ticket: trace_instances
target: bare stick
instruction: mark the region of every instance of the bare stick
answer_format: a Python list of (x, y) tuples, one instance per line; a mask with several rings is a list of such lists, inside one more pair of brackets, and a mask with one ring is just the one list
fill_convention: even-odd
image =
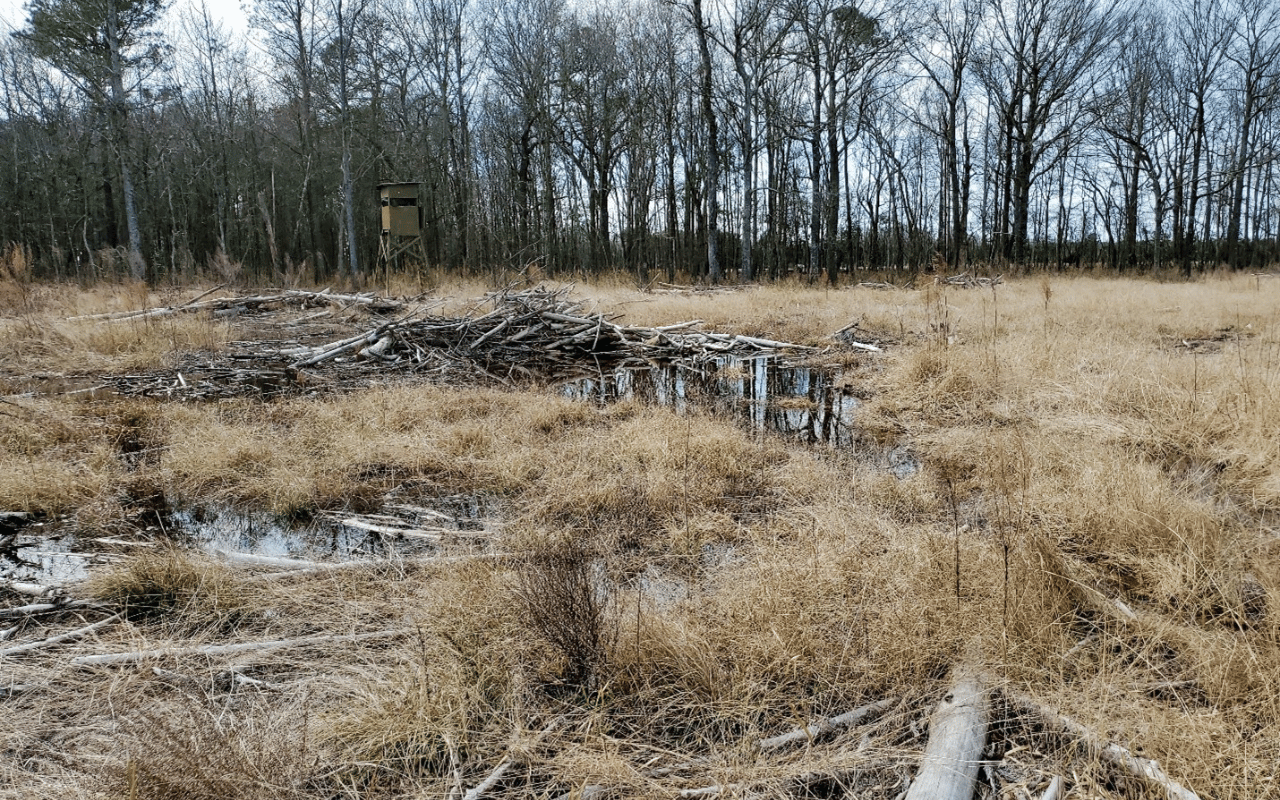
[(758, 742), (758, 748), (764, 752), (775, 750), (797, 743), (813, 740), (832, 731), (855, 725), (871, 715), (880, 713), (890, 708), (898, 702), (896, 698), (888, 698), (858, 708), (834, 717), (815, 720), (805, 726)]
[(8, 589), (16, 593), (36, 597), (53, 596), (60, 590), (56, 587), (26, 582), (11, 581), (6, 583), (0, 584), (0, 587)]
[(14, 646), (0, 651), (0, 657), (12, 656), (32, 651), (82, 637), (116, 621), (123, 616), (118, 613), (107, 618), (87, 626), (42, 640)]
[(215, 554), (224, 560), (236, 563), (250, 564), (283, 568), (317, 570), (332, 568), (340, 565), (291, 558), (260, 555), (230, 551), (214, 550)]
[(85, 607), (98, 605), (92, 601), (80, 600), (62, 603), (58, 602), (48, 602), (34, 603), (21, 606), (0, 609), (0, 618), (6, 618)]
[(1039, 800), (1057, 800), (1062, 788), (1063, 780), (1060, 776), (1055, 775)]
[(1061, 733), (1065, 733), (1082, 743), (1099, 758), (1162, 791), (1171, 800), (1200, 800), (1199, 796), (1170, 777), (1155, 760), (1137, 756), (1119, 744), (1102, 739), (1100, 735), (1084, 725), (1022, 695), (1008, 694), (1009, 699), (1019, 708), (1040, 720), (1042, 724)]
[(973, 669), (963, 666), (956, 670), (955, 683), (930, 718), (930, 734), (919, 772), (907, 793), (906, 800), (969, 800), (974, 796), (975, 784), (987, 733), (988, 711), (987, 691), (981, 676)]
[(233, 655), (237, 653), (296, 647), (320, 644), (329, 644), (361, 641), (370, 639), (394, 637), (403, 634), (399, 629), (359, 634), (343, 635), (323, 635), (282, 640), (260, 641), (221, 645), (191, 646), (83, 656), (72, 659), (70, 663), (75, 666), (97, 666), (127, 664), (158, 658), (167, 658), (192, 655), (211, 656)]
[[(509, 753), (482, 782), (466, 792), (462, 800), (476, 800), (496, 785), (510, 768), (521, 763), (520, 759)], [(557, 716), (537, 735), (534, 742), (539, 741), (557, 727), (562, 718)]]
[(725, 792), (733, 789), (736, 785), (728, 785), (726, 786), (716, 785), (682, 790), (679, 794), (679, 798), (695, 798), (717, 796)]
[(499, 764), (482, 782), (466, 792), (462, 800), (476, 800), (496, 785), (501, 778), (510, 768), (518, 763), (513, 757), (507, 755)]

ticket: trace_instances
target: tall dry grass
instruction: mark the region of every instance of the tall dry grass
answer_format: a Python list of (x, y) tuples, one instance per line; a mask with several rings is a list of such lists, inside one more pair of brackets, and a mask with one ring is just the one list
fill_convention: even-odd
[[(626, 404), (600, 409), (538, 392), (402, 386), (322, 398), (179, 405), (21, 399), (1, 417), (0, 505), (77, 513), (86, 526), (124, 526), (149, 487), (177, 504), (215, 499), (301, 517), (322, 508), (375, 509), (392, 488), (424, 498), (467, 490), (500, 498), (507, 550), (536, 555), (519, 562), (339, 573), (252, 585), (199, 563), (141, 560), (99, 577), (102, 598), (140, 597), (147, 611), (69, 652), (122, 649), (169, 641), (221, 641), (403, 627), (397, 641), (268, 654), (239, 665), (274, 689), (234, 683), (225, 665), (187, 657), (162, 664), (192, 684), (136, 670), (60, 677), (45, 694), (3, 701), (11, 713), (0, 726), (14, 785), (83, 791), (85, 780), (59, 771), (38, 735), (64, 722), (60, 747), (117, 796), (332, 797), (442, 796), (473, 785), (512, 752), (525, 764), (506, 792), (549, 795), (600, 782), (629, 797), (658, 797), (713, 780), (770, 792), (799, 792), (794, 775), (823, 772), (811, 790), (894, 798), (923, 741), (914, 732), (958, 657), (978, 651), (1001, 683), (1035, 695), (1153, 758), (1205, 797), (1272, 797), (1280, 755), (1277, 504), (1280, 500), (1277, 286), (1242, 278), (1173, 285), (1123, 280), (1033, 279), (981, 290), (831, 291), (789, 286), (704, 295), (655, 295), (623, 287), (580, 287), (583, 296), (639, 325), (705, 318), (711, 327), (816, 344), (850, 323), (887, 344), (886, 355), (869, 360), (832, 349), (813, 360), (854, 365), (864, 446), (909, 446), (923, 468), (902, 478), (879, 469), (871, 453), (802, 448), (710, 417)], [(767, 760), (743, 743), (882, 696), (903, 698), (895, 713), (842, 744)], [(995, 734), (995, 749), (1034, 746), (1041, 768), (1072, 776), (1073, 797), (1139, 796), (1115, 784), (1104, 767), (1012, 720)], [(29, 679), (56, 675), (66, 654), (51, 651), (20, 665)], [(694, 773), (646, 774), (643, 765), (707, 759)], [(107, 758), (86, 755), (108, 730), (126, 746)], [(90, 709), (85, 692), (114, 698)], [(556, 620), (580, 626), (561, 637)]]

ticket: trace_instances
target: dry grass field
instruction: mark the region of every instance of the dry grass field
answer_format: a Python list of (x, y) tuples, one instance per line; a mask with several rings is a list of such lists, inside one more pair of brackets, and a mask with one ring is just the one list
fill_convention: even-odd
[[(1053, 709), (1148, 760), (1202, 799), (1280, 798), (1280, 281), (1247, 276), (1169, 284), (1122, 279), (1026, 278), (989, 288), (837, 289), (787, 285), (712, 292), (646, 293), (621, 284), (575, 287), (592, 308), (647, 327), (700, 319), (707, 329), (813, 345), (810, 362), (835, 368), (857, 405), (855, 446), (804, 445), (705, 411), (570, 401), (552, 387), (391, 383), (350, 391), (181, 403), (74, 392), (97, 376), (167, 367), (185, 352), (219, 352), (247, 335), (241, 324), (196, 314), (111, 323), (75, 316), (180, 303), (207, 287), (158, 292), (131, 286), (86, 290), (9, 281), (0, 293), (0, 511), (30, 511), (103, 552), (86, 581), (62, 589), (84, 605), (0, 616), (0, 798), (133, 798), (902, 797), (928, 739), (928, 719), (958, 663), (979, 667), (991, 683), (992, 720), (976, 797), (1039, 799), (1059, 776), (1060, 798), (1165, 798), (1085, 743), (1025, 712), (1029, 702)], [(487, 556), (371, 560), (356, 567), (291, 571), (225, 561), (146, 526), (198, 503), (253, 510), (302, 524), (327, 511), (377, 513), (388, 495), (419, 506), (458, 492), (486, 496), (502, 511)], [(886, 701), (863, 723), (774, 751), (758, 741), (876, 701)], [(432, 291), (452, 309), (471, 306), (485, 286), (457, 284)], [(895, 474), (876, 456), (893, 447), (910, 449), (921, 468)], [(882, 343), (882, 354), (850, 349), (830, 336), (853, 323), (856, 338)], [(106, 618), (112, 621), (72, 640), (17, 649)], [(142, 651), (136, 662), (95, 664), (83, 657)], [(39, 601), (0, 587), (0, 610)], [(197, 650), (201, 647), (284, 640), (290, 647)]]

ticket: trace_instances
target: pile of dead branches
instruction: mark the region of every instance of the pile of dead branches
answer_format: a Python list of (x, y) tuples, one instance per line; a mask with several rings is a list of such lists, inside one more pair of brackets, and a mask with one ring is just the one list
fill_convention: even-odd
[(505, 382), (514, 378), (555, 379), (584, 367), (612, 368), (655, 361), (711, 359), (730, 355), (742, 357), (812, 349), (800, 345), (749, 336), (698, 331), (701, 320), (654, 328), (620, 325), (603, 315), (586, 312), (582, 303), (568, 299), (569, 289), (551, 290), (540, 288), (524, 291), (489, 294), (492, 311), (455, 318), (445, 317), (405, 318), (384, 323), (362, 333), (317, 347), (287, 348), (279, 353), (291, 359), (289, 370), (306, 371), (329, 365), (371, 363), (394, 369), (434, 369), (444, 360)]
[(269, 312), (288, 307), (305, 308), (332, 306), (359, 307), (375, 314), (393, 313), (402, 309), (404, 304), (400, 301), (378, 296), (371, 292), (352, 294), (333, 293), (329, 288), (319, 291), (287, 290), (270, 294), (204, 299), (224, 287), (218, 286), (182, 304), (145, 309), (70, 317), (68, 321), (134, 322), (191, 313), (208, 312), (219, 318), (235, 317), (244, 314)]
[(963, 288), (989, 288), (1003, 283), (1003, 276), (986, 277), (974, 276), (967, 273), (961, 273), (956, 275), (936, 278), (935, 283), (942, 285), (955, 286)]

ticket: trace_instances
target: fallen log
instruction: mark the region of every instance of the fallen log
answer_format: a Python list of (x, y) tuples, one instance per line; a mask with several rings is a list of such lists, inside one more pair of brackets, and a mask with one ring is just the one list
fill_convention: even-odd
[(26, 582), (12, 581), (0, 584), (0, 587), (5, 588), (16, 593), (36, 597), (54, 596), (61, 590), (57, 587)]
[(443, 566), (477, 560), (501, 560), (511, 558), (511, 553), (476, 553), (456, 556), (435, 556), (407, 559), (385, 559), (324, 563), (315, 567), (291, 568), (287, 571), (262, 574), (254, 576), (249, 581), (269, 581), (358, 569), (379, 569), (393, 567), (398, 569)]
[(1055, 775), (1039, 800), (1057, 800), (1062, 789), (1063, 779), (1059, 776)]
[(333, 568), (341, 564), (318, 562), (283, 557), (269, 556), (216, 549), (213, 552), (220, 558), (230, 562), (293, 569), (319, 570)]
[(1043, 726), (1061, 735), (1065, 734), (1084, 745), (1095, 756), (1165, 794), (1169, 800), (1200, 800), (1199, 795), (1183, 786), (1167, 774), (1155, 760), (1134, 755), (1130, 750), (1116, 743), (1104, 739), (1092, 729), (1033, 700), (1027, 696), (1006, 691), (1006, 696), (1016, 708), (1038, 720)]
[(868, 717), (882, 712), (892, 707), (898, 702), (897, 698), (888, 698), (858, 708), (837, 716), (815, 720), (803, 727), (772, 737), (757, 741), (757, 748), (763, 752), (768, 752), (801, 742), (810, 742), (830, 732), (855, 725)]
[(77, 629), (42, 640), (14, 646), (0, 651), (0, 657), (7, 657), (22, 654), (82, 637), (114, 622), (122, 618), (122, 614), (118, 613), (107, 618), (81, 628)]
[(41, 602), (0, 609), (0, 618), (7, 618), (31, 615), (77, 608), (92, 607), (97, 605), (94, 601), (77, 600), (66, 602)]
[(929, 738), (918, 773), (907, 793), (906, 800), (971, 800), (986, 739), (988, 719), (988, 698), (983, 679), (977, 671), (967, 666), (956, 669), (955, 682), (930, 718)]
[(337, 635), (322, 635), (289, 639), (248, 642), (231, 644), (176, 647), (119, 653), (87, 655), (73, 658), (70, 663), (74, 666), (105, 666), (136, 663), (153, 659), (197, 655), (210, 657), (323, 644), (336, 644), (403, 635), (405, 631), (399, 629), (359, 634)]

